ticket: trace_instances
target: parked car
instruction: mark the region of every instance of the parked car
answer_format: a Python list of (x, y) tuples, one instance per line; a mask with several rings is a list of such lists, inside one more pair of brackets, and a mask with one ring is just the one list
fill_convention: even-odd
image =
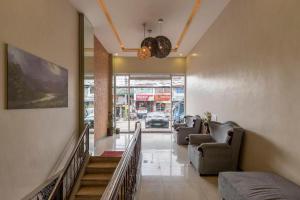
[(145, 127), (148, 128), (169, 128), (169, 120), (166, 114), (162, 112), (150, 112), (152, 113), (148, 113), (145, 120)]
[(138, 110), (137, 111), (137, 118), (140, 119), (144, 119), (147, 115), (147, 109), (140, 109)]
[(137, 118), (137, 113), (133, 112), (130, 112), (130, 119), (132, 120), (136, 120)]
[(84, 122), (89, 125), (90, 128), (94, 128), (94, 113), (91, 113), (85, 117)]

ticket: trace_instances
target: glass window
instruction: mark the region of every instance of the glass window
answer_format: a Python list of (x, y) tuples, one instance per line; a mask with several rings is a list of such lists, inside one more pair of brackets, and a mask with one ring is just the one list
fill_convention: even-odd
[(170, 87), (171, 85), (171, 81), (169, 80), (130, 80), (130, 86), (137, 87)]
[(128, 84), (129, 76), (127, 75), (119, 75), (117, 76), (116, 77), (116, 86), (119, 87), (124, 87), (128, 86)]
[(121, 132), (128, 132), (128, 123), (129, 117), (128, 119), (129, 114), (128, 95), (128, 88), (116, 88), (115, 103), (115, 112), (116, 128), (119, 128)]
[[(185, 93), (185, 75), (154, 75), (145, 74), (135, 75), (129, 74), (131, 75), (115, 75), (115, 100), (114, 104), (115, 108), (114, 113), (116, 126), (122, 132), (134, 131), (135, 124), (137, 121), (141, 121), (143, 131), (171, 131), (171, 127), (172, 123), (182, 120), (185, 113), (184, 109)], [(157, 114), (152, 116), (153, 113)]]
[(171, 92), (171, 88), (155, 88), (155, 94), (164, 93), (170, 93)]
[(175, 86), (180, 86), (184, 87), (185, 79), (185, 77), (181, 75), (182, 76), (172, 76), (172, 84), (173, 88)]

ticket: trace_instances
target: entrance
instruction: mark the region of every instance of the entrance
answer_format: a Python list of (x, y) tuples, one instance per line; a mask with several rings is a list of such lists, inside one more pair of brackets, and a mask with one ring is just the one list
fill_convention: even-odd
[(142, 132), (170, 132), (172, 129), (172, 125), (175, 121), (177, 122), (183, 119), (184, 113), (184, 86), (185, 79), (184, 75), (155, 75), (143, 74), (139, 75), (135, 74), (125, 75), (118, 74), (120, 75), (115, 75), (114, 82), (116, 83), (114, 88), (114, 117), (115, 127), (120, 129), (120, 132), (133, 132), (135, 127), (135, 122), (140, 121), (142, 125)]

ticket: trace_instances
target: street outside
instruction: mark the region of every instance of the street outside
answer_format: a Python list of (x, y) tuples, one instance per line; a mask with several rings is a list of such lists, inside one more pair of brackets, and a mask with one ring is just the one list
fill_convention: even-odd
[[(140, 121), (142, 126), (142, 131), (145, 132), (156, 132), (160, 131), (162, 132), (171, 131), (171, 123), (169, 123), (169, 128), (145, 128), (145, 119), (141, 119), (141, 120), (130, 121), (130, 131), (134, 131), (135, 127), (135, 123), (138, 121)], [(119, 128), (120, 128), (120, 132), (128, 132), (128, 122), (129, 121), (120, 119), (121, 120), (116, 121), (116, 127)]]

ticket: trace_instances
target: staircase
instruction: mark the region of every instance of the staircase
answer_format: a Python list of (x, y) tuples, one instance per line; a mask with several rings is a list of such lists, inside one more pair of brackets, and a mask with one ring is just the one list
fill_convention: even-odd
[(79, 180), (79, 184), (78, 189), (75, 193), (74, 198), (76, 200), (100, 200), (101, 197), (113, 174), (113, 173), (117, 166), (119, 161), (120, 161), (120, 157), (110, 157), (90, 156), (88, 162), (83, 170), (84, 170), (82, 175)]

